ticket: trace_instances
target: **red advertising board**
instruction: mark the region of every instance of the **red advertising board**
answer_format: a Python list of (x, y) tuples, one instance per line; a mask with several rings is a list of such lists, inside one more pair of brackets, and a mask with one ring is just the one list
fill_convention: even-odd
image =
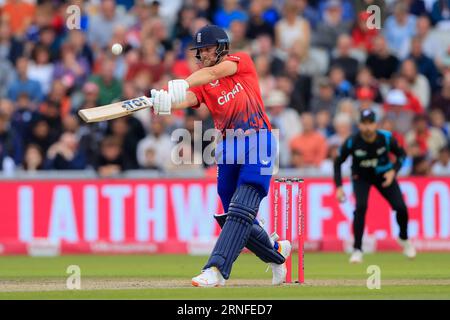
[[(214, 180), (141, 180), (124, 179), (120, 180), (94, 180), (4, 181), (0, 182), (2, 201), (0, 208), (0, 254), (26, 253), (36, 247), (51, 249), (56, 246), (58, 252), (66, 253), (77, 252), (115, 252), (119, 253), (142, 252), (191, 252), (207, 250), (218, 234), (219, 229), (212, 215), (222, 211)], [(450, 250), (450, 178), (409, 178), (399, 180), (409, 211), (409, 234), (421, 250)], [(343, 185), (348, 195), (348, 201), (342, 204), (337, 203), (334, 197), (334, 187), (331, 179), (305, 179), (304, 209), (306, 213), (305, 222), (306, 248), (312, 250), (342, 250), (351, 239), (351, 230), (354, 200), (351, 194), (351, 185), (348, 181)], [(394, 214), (384, 200), (374, 188), (371, 192), (366, 221), (366, 240), (378, 249), (396, 249), (395, 242), (398, 232)], [(265, 228), (271, 232), (273, 228), (273, 196), (271, 192), (262, 203), (258, 215), (265, 223)], [(293, 225), (297, 224), (294, 204)], [(281, 187), (282, 203), (285, 190)], [(297, 191), (294, 186), (294, 200)]]

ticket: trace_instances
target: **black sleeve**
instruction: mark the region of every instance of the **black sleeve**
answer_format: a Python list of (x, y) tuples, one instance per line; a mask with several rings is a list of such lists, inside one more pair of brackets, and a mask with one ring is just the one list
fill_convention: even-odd
[(340, 148), (337, 156), (335, 160), (334, 161), (334, 180), (336, 187), (338, 187), (342, 186), (342, 180), (341, 165), (347, 158), (351, 153), (353, 146), (353, 139), (355, 139), (351, 136), (344, 142)]
[(392, 136), (391, 138), (390, 145), (390, 150), (396, 157), (396, 161), (394, 164), (394, 169), (397, 173), (400, 170), (406, 157), (406, 153), (404, 149), (399, 145), (396, 139)]

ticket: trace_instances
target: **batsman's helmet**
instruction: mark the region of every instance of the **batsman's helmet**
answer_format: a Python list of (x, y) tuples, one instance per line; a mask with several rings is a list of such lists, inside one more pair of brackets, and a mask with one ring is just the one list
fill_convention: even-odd
[(224, 55), (228, 54), (230, 41), (225, 31), (221, 28), (215, 25), (206, 25), (199, 30), (195, 35), (193, 47), (192, 46), (191, 50), (197, 50), (195, 57), (200, 61), (200, 53), (199, 49), (202, 48), (214, 46), (217, 46), (216, 52), (217, 56), (216, 64), (220, 59)]

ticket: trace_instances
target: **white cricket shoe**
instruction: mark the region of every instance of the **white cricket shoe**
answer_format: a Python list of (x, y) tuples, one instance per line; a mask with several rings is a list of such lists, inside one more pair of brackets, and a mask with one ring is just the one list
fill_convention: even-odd
[[(280, 285), (284, 283), (286, 278), (287, 270), (285, 263), (281, 264), (271, 263), (268, 264), (271, 266), (273, 275), (272, 282), (273, 285)], [(292, 248), (290, 243), (287, 239), (282, 241), (278, 241), (279, 247), (278, 251), (286, 260), (289, 256)]]
[(196, 287), (213, 287), (224, 286), (225, 284), (225, 280), (219, 270), (215, 267), (212, 267), (207, 269), (203, 270), (201, 274), (193, 278), (192, 279), (192, 285)]
[(357, 249), (355, 249), (352, 253), (350, 258), (349, 261), (350, 263), (354, 264), (358, 263), (362, 263), (363, 261), (363, 252), (361, 250)]
[(407, 257), (411, 259), (415, 258), (416, 256), (416, 250), (410, 240), (405, 240), (399, 239), (398, 241), (401, 246), (402, 246), (403, 250), (403, 254)]

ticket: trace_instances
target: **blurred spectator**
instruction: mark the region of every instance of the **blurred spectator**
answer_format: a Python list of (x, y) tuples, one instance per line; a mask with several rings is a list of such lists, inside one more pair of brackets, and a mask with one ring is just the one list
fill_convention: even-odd
[(405, 148), (405, 141), (404, 136), (397, 131), (396, 132), (396, 127), (395, 120), (388, 118), (382, 118), (382, 119), (379, 123), (379, 127), (380, 129), (385, 130), (391, 132), (393, 136), (401, 147)]
[(257, 72), (259, 84), (260, 89), (263, 100), (265, 100), (269, 97), (276, 86), (276, 81), (274, 76), (270, 72), (270, 61), (268, 56), (262, 55), (258, 55), (254, 60), (256, 72)]
[(215, 24), (223, 28), (228, 29), (234, 20), (247, 21), (248, 17), (244, 10), (240, 8), (238, 0), (223, 0), (223, 6), (217, 10), (214, 16), (214, 24)]
[(314, 116), (310, 113), (305, 112), (301, 116), (301, 120), (303, 131), (302, 133), (294, 137), (290, 142), (290, 149), (295, 161), (298, 155), (301, 155), (302, 159), (302, 166), (313, 167), (319, 167), (327, 155), (327, 141), (323, 135), (314, 128)]
[(33, 144), (29, 144), (26, 148), (23, 163), (23, 169), (28, 172), (32, 172), (45, 169), (44, 168), (44, 158), (43, 153), (39, 146)]
[(27, 94), (25, 93), (21, 93), (18, 98), (15, 106), (15, 110), (13, 114), (11, 120), (11, 126), (17, 130), (17, 133), (20, 137), (22, 142), (28, 141), (31, 131), (31, 126), (34, 120), (35, 120), (39, 117), (39, 113), (35, 111), (33, 107)]
[(43, 153), (46, 154), (48, 149), (59, 137), (51, 134), (50, 126), (46, 120), (42, 117), (34, 121), (31, 128), (30, 139), (26, 142), (38, 146)]
[(260, 56), (266, 56), (269, 60), (271, 73), (275, 76), (278, 76), (282, 74), (284, 70), (284, 61), (274, 53), (273, 46), (273, 42), (270, 36), (264, 34), (258, 36), (254, 43), (253, 50), (253, 54)]
[(171, 152), (174, 146), (169, 135), (164, 132), (165, 128), (163, 122), (158, 120), (159, 116), (154, 116), (148, 135), (144, 139), (140, 140), (137, 146), (137, 160), (141, 168), (150, 169), (163, 170), (169, 166), (171, 156)]
[(88, 71), (93, 67), (94, 63), (94, 56), (93, 52), (91, 48), (87, 43), (86, 34), (79, 30), (71, 30), (68, 33), (66, 42), (69, 47), (73, 50), (77, 61), (86, 61), (88, 64)]
[(9, 122), (9, 117), (4, 113), (0, 111), (0, 166), (2, 166), (4, 160), (9, 159), (18, 165), (22, 162), (23, 152), (23, 143), (20, 136), (17, 133), (16, 128), (11, 126)]
[(448, 23), (450, 22), (450, 0), (436, 0), (433, 5), (432, 10), (430, 15), (432, 20), (434, 24), (437, 24), (439, 28), (440, 27), (444, 28), (448, 27)]
[(40, 84), (43, 94), (46, 95), (49, 93), (51, 85), (53, 75), (54, 67), (50, 60), (50, 53), (47, 47), (40, 45), (34, 47), (32, 54), (32, 59), (29, 63), (27, 71), (27, 75), (30, 79), (38, 81)]
[(249, 19), (247, 23), (247, 28), (246, 37), (251, 40), (257, 38), (259, 35), (264, 34), (270, 35), (274, 39), (274, 27), (268, 22), (264, 19), (264, 5), (262, 1), (252, 0), (249, 9)]
[(88, 32), (88, 36), (89, 42), (92, 47), (95, 51), (106, 48), (109, 43), (112, 36), (114, 30), (116, 26), (121, 25), (128, 26), (130, 23), (129, 19), (124, 15), (118, 12), (121, 12), (116, 9), (116, 5), (115, 0), (101, 0), (99, 9), (97, 14), (90, 17), (89, 21)]
[(375, 78), (386, 83), (394, 73), (398, 70), (399, 61), (396, 56), (391, 54), (387, 45), (386, 41), (382, 35), (380, 35), (375, 38), (372, 53), (368, 57), (366, 63)]
[(110, 58), (105, 58), (101, 65), (100, 74), (91, 77), (90, 81), (96, 83), (99, 88), (99, 94), (98, 105), (104, 105), (109, 104), (121, 97), (122, 87), (120, 81), (114, 77), (115, 62)]
[(316, 113), (315, 118), (317, 127), (317, 131), (321, 133), (327, 139), (334, 134), (334, 129), (331, 122), (331, 115), (329, 111), (324, 109), (322, 109)]
[[(279, 90), (274, 90), (269, 93), (267, 98), (264, 102), (270, 121), (274, 128), (279, 129), (280, 147), (279, 145), (280, 150), (289, 150), (289, 141), (295, 136), (301, 133), (302, 129), (300, 122), (300, 118), (297, 112), (291, 108), (287, 108), (288, 98), (284, 92)], [(286, 152), (280, 152), (280, 167), (288, 167), (290, 160), (290, 155)]]
[(437, 175), (450, 175), (450, 148), (448, 145), (440, 149), (437, 161), (434, 163), (431, 169), (432, 174)]
[(298, 8), (293, 0), (286, 0), (283, 9), (283, 18), (276, 23), (275, 30), (275, 43), (276, 47), (284, 52), (288, 51), (294, 43), (299, 42), (304, 49), (307, 54), (310, 44), (310, 26), (308, 21), (304, 18), (298, 15), (299, 11)]
[(11, 64), (15, 65), (17, 58), (23, 55), (24, 47), (23, 43), (14, 36), (11, 32), (11, 30), (7, 20), (0, 16), (0, 60), (8, 60)]
[(14, 70), (9, 60), (1, 58), (0, 59), (0, 99), (7, 97), (8, 89), (13, 81), (14, 77)]
[(333, 121), (333, 125), (335, 133), (330, 137), (327, 140), (328, 145), (335, 145), (340, 147), (343, 143), (352, 133), (352, 118), (348, 114), (344, 113), (338, 113), (335, 117)]
[(357, 107), (361, 112), (361, 110), (370, 109), (375, 112), (376, 117), (377, 121), (378, 121), (383, 118), (384, 114), (383, 110), (380, 104), (375, 103), (374, 98), (375, 100), (375, 93), (373, 89), (369, 87), (361, 87), (356, 90)]
[(25, 57), (21, 57), (16, 60), (16, 68), (17, 74), (15, 78), (11, 84), (8, 90), (8, 98), (14, 101), (17, 101), (20, 94), (25, 93), (30, 99), (32, 103), (37, 103), (41, 101), (43, 97), (43, 93), (40, 85), (38, 81), (33, 80), (28, 77), (28, 66), (29, 60)]
[(402, 134), (405, 134), (411, 127), (413, 118), (415, 114), (420, 112), (417, 110), (412, 110), (407, 97), (403, 91), (399, 89), (393, 89), (387, 94), (386, 99), (384, 104), (384, 108), (385, 116), (389, 119), (395, 121), (396, 125), (396, 130)]
[(289, 106), (294, 109), (299, 113), (309, 110), (310, 101), (311, 97), (310, 93), (311, 91), (312, 81), (311, 77), (307, 75), (301, 74), (300, 69), (300, 59), (294, 55), (290, 55), (286, 61), (285, 66), (285, 72), (284, 74), (289, 80), (292, 84), (292, 91), (290, 97)]
[(353, 125), (355, 130), (356, 126), (357, 122), (358, 124), (359, 118), (359, 113), (356, 107), (353, 99), (349, 98), (345, 98), (340, 100), (337, 106), (336, 113), (336, 114), (343, 113), (348, 114), (348, 115), (352, 120)]
[(60, 80), (64, 83), (67, 88), (78, 88), (82, 86), (86, 79), (88, 75), (89, 69), (89, 64), (87, 60), (82, 56), (76, 56), (75, 49), (68, 44), (65, 44), (61, 49), (61, 57), (59, 61), (55, 65), (53, 76), (54, 80)]
[[(434, 60), (438, 57), (442, 56), (446, 49), (441, 42), (434, 29), (433, 31), (431, 24), (430, 19), (427, 15), (422, 15), (417, 18), (416, 27), (416, 36), (422, 40), (422, 47), (424, 54)], [(413, 50), (410, 42), (405, 43), (406, 47), (401, 50), (404, 52), (410, 52)]]
[(295, 3), (297, 6), (299, 15), (308, 20), (309, 24), (312, 29), (316, 29), (317, 26), (320, 20), (320, 18), (319, 14), (315, 8), (311, 5), (310, 6), (309, 1), (305, 0), (296, 0)]
[(98, 155), (94, 166), (96, 170), (101, 177), (107, 177), (116, 176), (125, 170), (129, 169), (128, 161), (124, 152), (120, 141), (117, 137), (111, 136), (106, 136), (101, 142)]
[(12, 33), (18, 36), (23, 36), (29, 26), (33, 20), (35, 15), (35, 6), (27, 1), (17, 0), (7, 0), (2, 9), (2, 16), (9, 24)]
[(439, 109), (434, 109), (429, 113), (431, 125), (436, 128), (441, 130), (444, 135), (448, 141), (450, 138), (450, 123), (446, 123), (445, 118), (443, 112)]
[(352, 40), (350, 36), (344, 34), (339, 36), (337, 42), (337, 46), (335, 54), (330, 63), (331, 67), (337, 66), (341, 67), (345, 74), (345, 78), (350, 81), (351, 84), (355, 84), (357, 74), (359, 65), (358, 60), (351, 56)]
[(127, 156), (128, 162), (128, 166), (132, 169), (138, 169), (138, 162), (136, 156), (137, 150), (137, 146), (140, 140), (144, 138), (146, 134), (144, 129), (140, 121), (134, 117), (130, 116), (131, 117), (124, 117), (115, 119), (109, 122), (109, 129), (106, 133), (118, 138), (121, 142), (122, 148)]
[(420, 149), (422, 155), (434, 159), (438, 156), (439, 150), (445, 146), (447, 142), (442, 132), (438, 128), (429, 127), (428, 122), (428, 117), (424, 114), (419, 114), (414, 117), (413, 126), (411, 130), (405, 135), (405, 140), (408, 145), (413, 145), (411, 144), (417, 143)]
[(418, 72), (415, 63), (412, 59), (407, 59), (402, 63), (401, 68), (401, 73), (408, 82), (411, 89), (411, 93), (419, 99), (421, 106), (426, 109), (429, 105), (431, 92), (429, 83), (426, 77)]
[(395, 3), (393, 15), (390, 16), (386, 19), (384, 27), (384, 33), (389, 49), (394, 53), (401, 59), (405, 58), (407, 54), (401, 50), (405, 45), (405, 43), (410, 41), (411, 38), (415, 35), (416, 31), (416, 16), (409, 14), (408, 5), (402, 1), (399, 1)]
[(427, 78), (432, 91), (435, 91), (437, 87), (437, 83), (439, 76), (439, 72), (432, 59), (424, 54), (423, 49), (423, 43), (421, 38), (416, 36), (411, 41), (411, 52), (408, 59), (412, 59), (415, 63), (417, 68), (417, 71), (424, 75)]
[(247, 27), (246, 23), (243, 21), (239, 20), (235, 20), (230, 23), (230, 41), (232, 41), (233, 45), (233, 50), (238, 51), (244, 51), (249, 52), (249, 42), (247, 38), (246, 40)]
[(449, 73), (444, 76), (443, 80), (442, 89), (433, 96), (432, 101), (430, 107), (430, 109), (437, 109), (441, 110), (444, 114), (447, 122), (450, 122), (450, 73)]
[(352, 96), (353, 94), (353, 87), (351, 83), (346, 78), (346, 76), (344, 70), (341, 66), (336, 65), (332, 67), (331, 66), (329, 78), (330, 76), (330, 81), (334, 88), (335, 96), (339, 99)]
[(318, 80), (318, 94), (312, 98), (310, 106), (310, 111), (315, 114), (321, 110), (328, 110), (333, 117), (336, 111), (338, 100), (335, 95), (333, 86), (328, 78), (325, 77)]
[(355, 87), (356, 91), (357, 89), (362, 87), (369, 88), (373, 91), (374, 95), (374, 101), (378, 103), (382, 103), (383, 102), (383, 98), (380, 91), (379, 86), (376, 79), (373, 76), (371, 70), (367, 67), (363, 67), (359, 69), (359, 70), (356, 77), (356, 83)]
[(372, 15), (364, 10), (364, 11), (359, 12), (357, 21), (353, 27), (351, 34), (353, 42), (353, 47), (361, 50), (367, 53), (372, 52), (374, 40), (379, 33), (379, 30), (375, 28), (368, 28), (367, 24), (368, 18)]
[(86, 165), (86, 156), (82, 150), (78, 148), (78, 141), (74, 133), (66, 132), (61, 135), (60, 139), (49, 148), (46, 155), (46, 159), (44, 165), (46, 169), (59, 170), (77, 170), (84, 169)]
[(330, 2), (334, 1), (337, 4), (342, 8), (342, 19), (345, 21), (354, 21), (355, 17), (354, 5), (354, 1), (346, 0), (340, 0), (336, 1), (332, 0), (319, 0), (318, 3), (318, 7), (319, 13), (322, 19), (325, 19), (326, 11), (329, 7), (330, 6)]
[(314, 39), (313, 44), (320, 47), (324, 48), (330, 51), (336, 46), (337, 39), (340, 34), (349, 33), (351, 29), (351, 22), (343, 20), (343, 10), (341, 4), (339, 0), (330, 0), (325, 3), (325, 10), (323, 16), (323, 20), (324, 21), (320, 22), (314, 35)]
[(431, 169), (430, 167), (430, 163), (425, 156), (417, 156), (413, 158), (413, 162), (411, 174), (413, 176), (428, 176), (430, 173)]

